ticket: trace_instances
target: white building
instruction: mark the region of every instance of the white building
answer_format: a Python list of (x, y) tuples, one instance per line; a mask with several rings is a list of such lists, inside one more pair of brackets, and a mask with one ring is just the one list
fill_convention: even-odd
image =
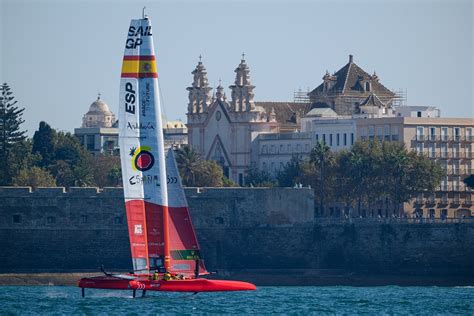
[(434, 118), (439, 118), (440, 116), (440, 111), (437, 107), (431, 106), (401, 106), (395, 108), (396, 114), (396, 116), (403, 117), (413, 117)]
[(309, 133), (294, 132), (296, 133), (283, 133), (261, 134), (257, 137), (258, 148), (258, 163), (256, 167), (260, 170), (268, 172), (271, 175), (276, 176), (285, 166), (295, 156), (301, 159), (309, 159), (309, 155), (313, 145), (312, 135)]

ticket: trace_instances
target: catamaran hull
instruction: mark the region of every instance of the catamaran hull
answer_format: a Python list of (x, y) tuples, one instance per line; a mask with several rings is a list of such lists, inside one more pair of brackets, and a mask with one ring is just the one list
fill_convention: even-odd
[(93, 277), (80, 279), (77, 287), (84, 288), (106, 289), (115, 290), (138, 290), (157, 291), (180, 292), (208, 292), (231, 291), (241, 291), (256, 290), (256, 286), (250, 283), (238, 281), (222, 280), (211, 280), (202, 278), (185, 280), (156, 280), (140, 279), (130, 280), (114, 277)]

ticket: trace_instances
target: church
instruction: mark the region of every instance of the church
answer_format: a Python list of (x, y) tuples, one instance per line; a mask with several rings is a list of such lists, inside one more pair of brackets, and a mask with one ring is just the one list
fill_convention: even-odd
[[(308, 93), (308, 102), (259, 102), (254, 100), (254, 92), (255, 86), (251, 84), (250, 69), (243, 54), (239, 65), (235, 69), (235, 81), (229, 88), (231, 92), (230, 99), (228, 99), (220, 82), (214, 93), (208, 83), (207, 72), (201, 60), (192, 72), (193, 78), (192, 85), (187, 88), (189, 101), (187, 111), (188, 142), (204, 159), (215, 160), (223, 169), (225, 175), (240, 185), (245, 185), (245, 176), (249, 169), (256, 168), (267, 171), (274, 175), (295, 155), (307, 157), (315, 141), (312, 133), (301, 133), (301, 123), (306, 117), (311, 120), (315, 112), (331, 112), (338, 118), (346, 118), (354, 116), (373, 117), (394, 116), (393, 106), (397, 105), (398, 95), (381, 84), (375, 72), (371, 75), (355, 64), (353, 56), (349, 55), (348, 63), (331, 75), (327, 72), (322, 78), (323, 82)], [(352, 129), (348, 135), (353, 139), (354, 135)]]
[(254, 102), (254, 86), (251, 82), (250, 75), (250, 69), (243, 55), (240, 63), (235, 70), (235, 82), (230, 86), (231, 94), (229, 101), (220, 82), (213, 96), (208, 81), (206, 69), (201, 60), (192, 72), (193, 78), (192, 85), (187, 88), (189, 100), (187, 111), (188, 143), (205, 159), (216, 161), (222, 168), (226, 176), (240, 185), (245, 185), (245, 176), (249, 169), (257, 167), (258, 153), (258, 145), (257, 138), (260, 134), (271, 133), (293, 132), (299, 130), (299, 118), (307, 111), (309, 104), (303, 103), (273, 102)]

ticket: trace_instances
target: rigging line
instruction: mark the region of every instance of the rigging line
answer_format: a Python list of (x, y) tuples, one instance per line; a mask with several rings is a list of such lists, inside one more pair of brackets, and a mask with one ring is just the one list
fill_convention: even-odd
[[(163, 116), (164, 116), (165, 121), (165, 125), (168, 120), (168, 118), (167, 116), (164, 101), (163, 103), (162, 90), (159, 82), (159, 78), (158, 76), (157, 80), (159, 92), (159, 99), (161, 106), (161, 111), (163, 112), (159, 114)], [(164, 129), (164, 126), (163, 127)]]

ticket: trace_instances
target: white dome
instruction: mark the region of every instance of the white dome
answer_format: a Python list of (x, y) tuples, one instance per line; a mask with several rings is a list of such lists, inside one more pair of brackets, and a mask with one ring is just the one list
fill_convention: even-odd
[(100, 96), (91, 104), (88, 112), (84, 115), (82, 127), (85, 128), (94, 127), (94, 128), (98, 127), (102, 127), (109, 128), (113, 126), (116, 121), (115, 116), (109, 109), (108, 105), (104, 101), (100, 100)]

